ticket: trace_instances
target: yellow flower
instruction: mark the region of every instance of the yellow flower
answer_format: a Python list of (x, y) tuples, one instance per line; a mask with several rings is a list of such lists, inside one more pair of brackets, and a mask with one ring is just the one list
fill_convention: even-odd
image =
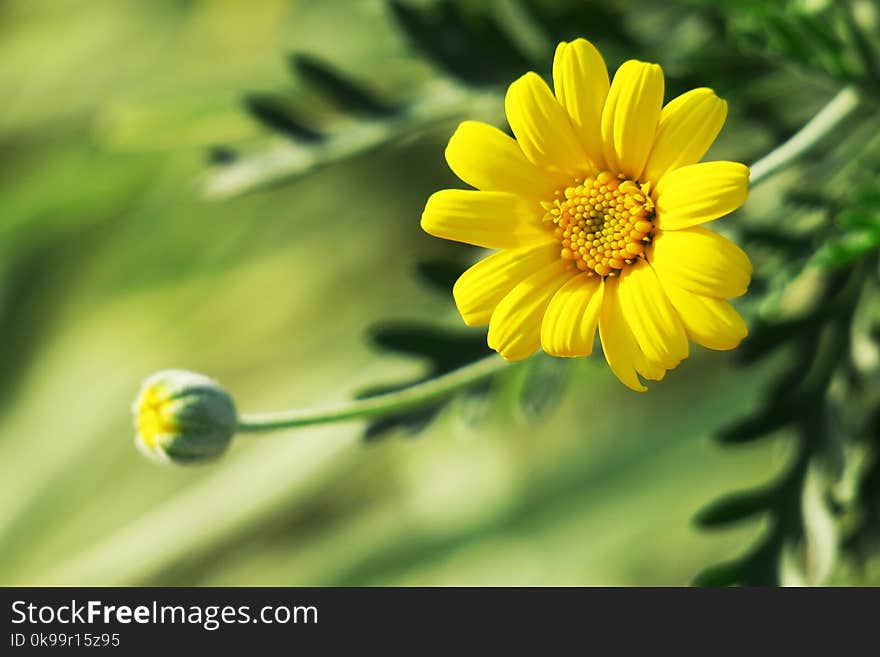
[(718, 134), (727, 115), (727, 104), (706, 87), (686, 92), (663, 106), (664, 80), (660, 66), (633, 60), (621, 64), (610, 83), (603, 57), (591, 43), (582, 39), (558, 45), (553, 64), (554, 93), (536, 73), (527, 73), (509, 86), (504, 106), (515, 140), (490, 125), (469, 121), (461, 124), (446, 147), (446, 161), (457, 176), (478, 190), (441, 190), (429, 198), (420, 225), (434, 236), (498, 250), (461, 275), (453, 290), (457, 307), (467, 325), (489, 325), (488, 344), (507, 360), (521, 360), (541, 347), (550, 355), (570, 357), (590, 355), (597, 327), (607, 362), (620, 380), (635, 391), (647, 390), (638, 376), (657, 381), (689, 355), (689, 339), (711, 349), (733, 349), (747, 334), (746, 324), (726, 299), (745, 294), (752, 270), (748, 257), (736, 244), (701, 226), (742, 206), (748, 194), (749, 170), (744, 164), (723, 161), (698, 163)]

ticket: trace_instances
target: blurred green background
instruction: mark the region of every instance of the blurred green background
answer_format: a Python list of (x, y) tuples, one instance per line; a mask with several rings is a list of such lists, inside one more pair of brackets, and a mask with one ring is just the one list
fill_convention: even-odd
[[(227, 386), (245, 412), (315, 405), (346, 399), (360, 389), (420, 375), (423, 362), (376, 351), (364, 337), (370, 327), (387, 320), (433, 321), (459, 328), (450, 296), (427, 290), (412, 273), (421, 259), (462, 255), (462, 250), (422, 234), (417, 223), (425, 200), (432, 191), (455, 183), (442, 158), (445, 141), (463, 117), (502, 122), (498, 93), (482, 90), (461, 101), (395, 25), (386, 3), (289, 0), (6, 0), (0, 4), (0, 562), (0, 584), (18, 585), (685, 585), (703, 568), (741, 553), (766, 527), (760, 518), (714, 534), (694, 528), (693, 514), (721, 493), (767, 482), (788, 462), (788, 443), (777, 439), (731, 450), (712, 441), (713, 432), (754, 409), (785, 354), (744, 368), (729, 355), (699, 351), (646, 395), (632, 393), (613, 378), (599, 355), (572, 364), (557, 405), (536, 420), (511, 400), (517, 369), (502, 380), (486, 407), (460, 399), (415, 438), (400, 431), (367, 443), (358, 424), (240, 437), (220, 463), (194, 468), (159, 467), (134, 449), (129, 407), (144, 376), (174, 366), (208, 373)], [(244, 93), (280, 93), (321, 119), (339, 114), (298, 88), (285, 59), (292, 52), (313, 54), (385, 90), (439, 88), (453, 102), (421, 127), (291, 180), (232, 196), (220, 193), (206, 154), (221, 145), (248, 154), (289, 144), (243, 110)], [(624, 2), (619, 11), (621, 33), (644, 37), (628, 42), (604, 31), (582, 34), (603, 47), (612, 68), (631, 55), (662, 62), (669, 78), (667, 95), (700, 83), (715, 87), (731, 103), (730, 121), (710, 156), (751, 161), (774, 145), (784, 128), (801, 124), (827, 99), (811, 83), (780, 71), (753, 77), (736, 53), (713, 58), (711, 21), (695, 13), (691, 4)], [(780, 202), (768, 186), (729, 222), (762, 213)], [(876, 567), (859, 573), (841, 562), (833, 583), (880, 582)]]

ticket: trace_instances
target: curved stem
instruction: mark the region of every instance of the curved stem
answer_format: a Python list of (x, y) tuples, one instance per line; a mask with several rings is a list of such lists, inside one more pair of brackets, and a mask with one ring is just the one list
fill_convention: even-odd
[[(499, 357), (493, 355), (448, 373), (394, 392), (317, 409), (296, 409), (287, 411), (247, 414), (240, 415), (238, 428), (239, 432), (259, 432), (360, 419), (371, 419), (411, 410), (448, 397), (455, 393), (497, 373), (508, 364)], [(846, 87), (825, 105), (814, 117), (789, 139), (752, 165), (750, 186), (754, 187), (769, 179), (772, 175), (790, 164), (826, 136), (858, 107), (860, 100), (859, 92), (853, 87)]]
[(858, 107), (861, 99), (858, 90), (853, 87), (845, 87), (835, 96), (806, 124), (790, 138), (751, 166), (750, 185), (754, 187), (770, 178), (775, 173), (790, 164), (812, 147), (828, 134)]
[(246, 414), (240, 416), (238, 430), (242, 432), (257, 432), (338, 422), (348, 420), (377, 418), (418, 408), (430, 402), (447, 398), (457, 391), (470, 386), (493, 375), (509, 364), (497, 355), (492, 355), (443, 375), (398, 391), (359, 400), (341, 403), (331, 407), (315, 409), (297, 409), (288, 411)]

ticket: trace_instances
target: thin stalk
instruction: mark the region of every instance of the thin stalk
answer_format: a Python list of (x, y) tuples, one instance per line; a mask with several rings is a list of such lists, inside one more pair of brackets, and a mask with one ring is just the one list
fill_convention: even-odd
[(240, 416), (238, 430), (242, 432), (258, 432), (339, 422), (348, 420), (376, 418), (416, 409), (429, 403), (447, 398), (459, 390), (466, 388), (499, 372), (508, 364), (497, 355), (492, 355), (453, 371), (421, 383), (393, 392), (364, 399), (347, 402), (326, 408), (310, 409), (296, 409), (287, 411), (246, 414)]
[(754, 187), (765, 181), (778, 171), (786, 167), (805, 153), (833, 130), (857, 108), (861, 99), (858, 90), (853, 87), (845, 87), (824, 106), (813, 118), (788, 140), (774, 149), (751, 166), (750, 185)]

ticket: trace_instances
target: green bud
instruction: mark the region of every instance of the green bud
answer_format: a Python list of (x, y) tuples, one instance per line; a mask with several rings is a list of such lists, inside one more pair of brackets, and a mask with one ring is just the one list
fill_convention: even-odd
[(145, 381), (134, 403), (133, 410), (135, 418), (136, 444), (143, 453), (157, 461), (192, 464), (216, 458), (227, 449), (236, 430), (237, 415), (233, 399), (216, 381), (204, 375), (182, 370), (166, 370), (155, 373)]

